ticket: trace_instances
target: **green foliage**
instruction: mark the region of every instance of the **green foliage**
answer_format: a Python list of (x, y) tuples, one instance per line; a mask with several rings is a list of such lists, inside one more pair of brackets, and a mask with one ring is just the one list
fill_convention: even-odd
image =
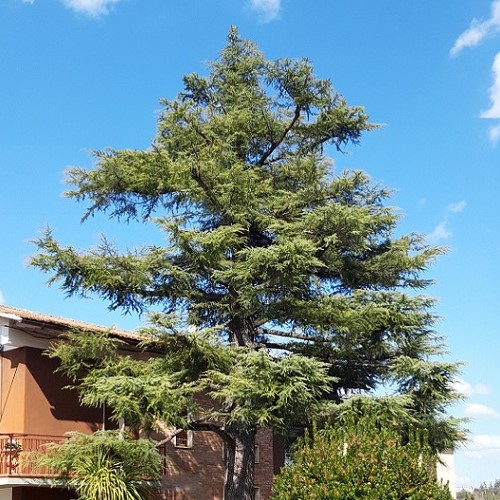
[(110, 337), (107, 332), (94, 332), (89, 336), (85, 330), (80, 330), (76, 329), (67, 333), (66, 338), (67, 342), (58, 343), (53, 345), (47, 354), (51, 357), (57, 358), (60, 363), (59, 371), (63, 372), (70, 377), (73, 382), (77, 381), (91, 369), (97, 368), (106, 364), (110, 361), (118, 360), (118, 349), (124, 343), (118, 339)]
[[(143, 330), (158, 358), (147, 361), (117, 360), (110, 345), (101, 350), (97, 338), (87, 346), (72, 336), (73, 347), (54, 350), (68, 375), (79, 380), (83, 402), (93, 405), (105, 403), (130, 426), (149, 430), (160, 424), (194, 426), (199, 419), (215, 417), (235, 428), (255, 429), (256, 424), (285, 428), (293, 421), (303, 424), (335, 405), (343, 406), (352, 394), (371, 394), (382, 385), (406, 399), (394, 401), (395, 409), (414, 425), (429, 429), (433, 448), (442, 449), (462, 438), (457, 423), (446, 415), (446, 407), (458, 397), (450, 387), (458, 366), (438, 360), (444, 348), (434, 332), (433, 300), (418, 293), (432, 282), (423, 275), (442, 249), (428, 246), (419, 234), (395, 236), (399, 211), (386, 205), (390, 192), (359, 171), (333, 172), (328, 152), (337, 155), (374, 128), (363, 108), (349, 105), (328, 80), (317, 79), (308, 60), (267, 60), (252, 42), (244, 41), (232, 27), (226, 45), (206, 76), (186, 75), (183, 89), (174, 100), (165, 99), (152, 147), (144, 151), (111, 149), (95, 152), (95, 169), (70, 168), (68, 197), (88, 203), (84, 218), (102, 212), (121, 222), (135, 220), (154, 225), (164, 234), (166, 242), (123, 252), (104, 239), (97, 247), (84, 252), (59, 243), (49, 230), (36, 242), (40, 250), (30, 263), (50, 275), (49, 283), (59, 282), (68, 296), (94, 294), (108, 302), (111, 309), (153, 313), (151, 326)], [(195, 403), (202, 389), (212, 397), (202, 408)]]
[(292, 423), (298, 421), (307, 421), (310, 415), (318, 415), (327, 411), (329, 407), (322, 399), (323, 394), (328, 391), (331, 380), (326, 374), (324, 365), (315, 360), (293, 355), (275, 359), (263, 352), (256, 352), (240, 349), (231, 370), (227, 372), (211, 371), (206, 374), (207, 385), (206, 389), (214, 400), (222, 402), (223, 411), (215, 412), (214, 416), (220, 420), (236, 423), (242, 423), (251, 428), (256, 426), (276, 428), (284, 433)]
[(286, 466), (275, 481), (273, 499), (278, 500), (312, 500), (331, 499), (348, 500), (369, 499), (392, 500), (452, 500), (451, 493), (436, 483), (435, 470), (436, 458), (422, 433), (412, 434), (409, 442), (404, 442), (399, 432), (386, 425), (379, 425), (377, 414), (369, 414), (356, 422), (352, 421), (343, 426), (329, 427), (306, 436), (297, 447), (292, 464)]
[[(80, 371), (81, 375), (78, 386), (83, 404), (96, 407), (105, 404), (115, 421), (124, 420), (129, 428), (140, 431), (160, 430), (159, 423), (182, 427), (193, 426), (196, 420), (214, 419), (220, 422), (243, 424), (248, 427), (268, 426), (283, 430), (297, 419), (307, 420), (308, 415), (327, 412), (329, 405), (321, 399), (331, 382), (326, 365), (316, 360), (294, 355), (274, 359), (267, 353), (246, 348), (226, 349), (217, 338), (209, 333), (160, 335), (143, 344), (145, 348), (163, 355), (139, 360), (110, 351), (110, 355), (95, 360), (94, 366), (84, 371), (92, 344), (106, 352), (115, 344), (111, 337), (107, 347), (105, 342), (106, 334), (89, 332), (84, 335), (77, 331), (69, 336), (69, 342), (54, 344), (48, 355), (61, 359), (61, 370), (68, 372)], [(203, 396), (209, 396), (214, 403), (211, 407)], [(151, 326), (142, 333), (157, 331)], [(202, 397), (203, 405), (199, 405), (197, 396)]]
[(49, 444), (44, 452), (35, 457), (37, 466), (41, 468), (47, 468), (60, 475), (57, 485), (62, 481), (69, 489), (75, 490), (80, 500), (140, 500), (146, 498), (148, 493), (147, 482), (158, 480), (160, 476), (161, 459), (153, 442), (148, 440), (131, 440), (114, 431), (101, 431), (91, 435), (87, 435), (79, 433), (71, 433), (66, 441)]

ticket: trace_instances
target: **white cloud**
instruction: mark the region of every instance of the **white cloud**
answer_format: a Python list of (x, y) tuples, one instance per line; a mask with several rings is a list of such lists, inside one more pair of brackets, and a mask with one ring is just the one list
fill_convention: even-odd
[(451, 236), (451, 232), (447, 226), (447, 220), (444, 220), (437, 225), (432, 232), (427, 235), (427, 239), (430, 243), (434, 243), (434, 244), (447, 239)]
[(1, 290), (0, 292), (0, 305), (4, 304), (5, 299), (3, 294)]
[(276, 19), (279, 15), (281, 4), (281, 0), (250, 0), (251, 9), (258, 12), (262, 22), (268, 22)]
[(486, 395), (491, 394), (492, 390), (490, 386), (480, 383), (475, 384), (471, 384), (462, 379), (458, 378), (453, 381), (452, 385), (452, 389), (465, 396), (476, 395)]
[(27, 3), (31, 5), (33, 5), (35, 1), (36, 0), (22, 0), (23, 3)]
[(67, 7), (75, 11), (92, 17), (96, 17), (107, 14), (111, 6), (123, 0), (62, 0), (63, 4)]
[(435, 244), (441, 241), (448, 239), (452, 234), (448, 227), (448, 224), (450, 215), (459, 213), (463, 211), (467, 205), (466, 200), (461, 200), (461, 201), (449, 204), (446, 208), (446, 212), (444, 217), (442, 221), (438, 223), (432, 232), (427, 235), (427, 239), (430, 243)]
[(464, 452), (464, 455), (474, 458), (481, 459), (493, 459), (500, 460), (500, 435), (488, 435), (476, 435), (469, 441)]
[(489, 139), (493, 146), (496, 146), (497, 143), (500, 138), (500, 125), (496, 125), (494, 126), (489, 128), (488, 133), (488, 135)]
[(477, 417), (498, 418), (500, 415), (497, 411), (490, 407), (482, 404), (475, 403), (471, 403), (466, 405), (465, 410), (465, 416), (477, 418)]
[[(495, 57), (492, 65), (493, 83), (489, 89), (490, 105), (488, 109), (481, 112), (481, 118), (492, 119), (500, 119), (500, 52), (498, 52)], [(490, 142), (493, 146), (496, 146), (500, 138), (500, 123), (489, 128), (488, 135)]]
[(455, 213), (459, 213), (461, 212), (466, 208), (467, 204), (465, 200), (461, 200), (461, 201), (454, 203), (449, 204), (447, 208), (449, 212), (455, 214)]
[(450, 52), (451, 56), (456, 56), (463, 49), (469, 47), (473, 47), (479, 44), (484, 38), (490, 34), (500, 30), (500, 0), (495, 0), (491, 6), (491, 17), (485, 21), (481, 21), (477, 19), (473, 19), (469, 28), (460, 34)]
[[(484, 21), (473, 19), (469, 28), (460, 34), (450, 52), (451, 56), (456, 56), (461, 50), (467, 47), (473, 47), (477, 45), (487, 36), (500, 31), (500, 0), (494, 0), (491, 5), (491, 17)], [(492, 67), (493, 83), (489, 89), (490, 107), (480, 113), (480, 118), (495, 119), (500, 119), (500, 51), (495, 56)], [(491, 144), (495, 147), (500, 139), (500, 124), (489, 128), (488, 135)]]
[(456, 378), (451, 384), (451, 389), (463, 395), (469, 395), (471, 390), (472, 385), (464, 380), (460, 379)]
[(490, 108), (482, 112), (480, 116), (483, 118), (491, 118), (496, 119), (500, 118), (500, 52), (498, 52), (495, 57), (492, 67), (493, 79), (493, 83), (489, 90), (491, 104)]

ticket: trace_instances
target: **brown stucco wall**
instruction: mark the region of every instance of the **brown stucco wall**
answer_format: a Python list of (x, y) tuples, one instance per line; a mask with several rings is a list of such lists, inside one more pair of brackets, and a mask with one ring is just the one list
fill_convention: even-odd
[(25, 386), (26, 372), (25, 353), (25, 349), (17, 349), (0, 353), (0, 399), (1, 403), (0, 414), (0, 433), (20, 433), (24, 432), (25, 405), (25, 395), (26, 391)]
[(42, 435), (61, 435), (69, 431), (92, 432), (102, 427), (102, 410), (83, 408), (79, 405), (77, 392), (63, 388), (71, 382), (57, 371), (57, 361), (44, 355), (42, 350), (29, 347), (25, 347), (1, 353), (0, 360), (2, 367), (0, 371), (0, 387), (3, 412), (0, 419), (0, 433), (20, 433)]
[(58, 366), (57, 361), (44, 355), (42, 351), (32, 348), (26, 348), (26, 365), (28, 369), (26, 375), (25, 432), (35, 434), (63, 434), (68, 431), (76, 431), (90, 433), (102, 428), (102, 410), (83, 407), (79, 404), (77, 391), (64, 389), (71, 381), (55, 370)]

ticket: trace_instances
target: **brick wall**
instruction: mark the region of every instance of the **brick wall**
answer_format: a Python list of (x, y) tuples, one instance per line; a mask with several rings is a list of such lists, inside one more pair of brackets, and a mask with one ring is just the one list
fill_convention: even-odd
[(218, 435), (212, 432), (193, 432), (192, 448), (176, 448), (173, 443), (166, 444), (165, 451), (164, 476), (162, 482), (162, 500), (221, 500), (224, 481), (224, 469), (222, 440)]
[[(165, 455), (164, 474), (161, 487), (161, 491), (156, 498), (160, 500), (222, 500), (224, 480), (223, 442), (219, 436), (212, 432), (203, 432), (199, 431), (193, 433), (192, 448), (176, 448), (173, 443), (166, 444), (164, 451)], [(280, 458), (282, 454), (280, 440), (275, 437), (272, 430), (260, 429), (256, 435), (257, 460), (254, 479), (255, 487), (259, 489), (261, 500), (269, 500), (274, 475), (282, 465)]]
[(259, 429), (256, 438), (256, 445), (257, 449), (256, 456), (257, 461), (255, 467), (254, 483), (256, 488), (259, 488), (260, 494), (262, 500), (267, 499), (270, 497), (274, 473), (274, 434), (272, 430), (266, 429)]

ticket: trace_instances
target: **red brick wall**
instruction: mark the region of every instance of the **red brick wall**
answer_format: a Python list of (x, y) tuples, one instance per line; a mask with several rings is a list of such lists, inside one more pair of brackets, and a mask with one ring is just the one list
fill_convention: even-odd
[(260, 489), (261, 500), (267, 499), (270, 497), (274, 473), (274, 434), (272, 430), (266, 429), (259, 429), (256, 438), (256, 445), (258, 448), (258, 461), (255, 465), (254, 486)]
[(193, 446), (189, 449), (175, 448), (171, 442), (166, 447), (165, 471), (162, 483), (162, 500), (221, 500), (224, 481), (223, 447), (221, 438), (212, 432), (193, 432)]
[[(223, 459), (223, 443), (220, 437), (211, 432), (194, 432), (192, 449), (175, 448), (171, 443), (165, 447), (165, 473), (162, 482), (162, 491), (157, 495), (157, 500), (221, 500), (223, 496), (224, 476), (225, 471)], [(275, 470), (278, 471), (282, 463), (276, 464), (276, 455), (280, 456), (280, 440), (276, 439), (272, 430), (261, 429), (257, 432), (256, 441), (258, 448), (258, 461), (255, 465), (255, 474), (254, 479), (255, 487), (260, 489), (261, 500), (268, 500), (270, 497)]]

